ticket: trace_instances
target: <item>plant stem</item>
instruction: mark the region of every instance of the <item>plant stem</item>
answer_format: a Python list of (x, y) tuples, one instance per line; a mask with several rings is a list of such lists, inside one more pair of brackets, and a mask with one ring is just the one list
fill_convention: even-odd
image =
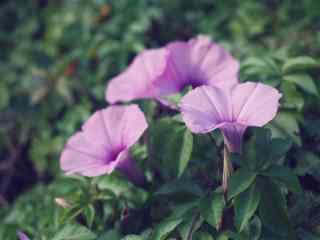
[(193, 238), (193, 233), (195, 232), (197, 225), (197, 221), (198, 221), (200, 217), (200, 213), (197, 213), (197, 214), (193, 216), (192, 222), (189, 230), (187, 236), (187, 240), (192, 240)]
[(233, 172), (233, 167), (231, 162), (230, 161), (229, 156), (229, 152), (225, 144), (224, 149), (223, 167), (222, 185), (222, 186), (224, 193), (227, 193), (228, 188), (228, 184), (229, 178)]

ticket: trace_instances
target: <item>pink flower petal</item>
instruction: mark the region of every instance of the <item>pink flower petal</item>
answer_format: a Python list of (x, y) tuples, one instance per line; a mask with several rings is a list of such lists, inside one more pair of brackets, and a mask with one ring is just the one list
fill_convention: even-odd
[[(199, 36), (187, 42), (175, 42), (168, 45), (167, 48), (170, 53), (169, 63), (167, 64), (167, 68), (171, 68), (166, 73), (165, 78), (159, 78), (155, 84), (159, 89), (158, 91), (163, 93), (163, 88), (165, 88), (165, 92), (166, 94), (178, 92), (188, 85), (195, 87), (203, 85), (221, 86), (228, 87), (235, 85), (238, 81), (239, 62), (232, 57), (229, 52), (217, 44), (211, 41), (210, 38), (203, 36)], [(168, 81), (172, 86), (171, 92), (168, 88)]]
[(260, 127), (266, 124), (275, 117), (279, 106), (279, 99), (281, 98), (281, 94), (274, 88), (270, 86), (260, 83), (248, 82), (241, 84), (237, 85), (232, 91), (233, 110), (234, 118), (238, 122), (245, 125), (252, 126), (256, 126)]
[(146, 98), (150, 98), (154, 97), (156, 93), (154, 88), (153, 83), (165, 70), (167, 56), (168, 52), (163, 48), (158, 49), (147, 50), (139, 54), (125, 71), (111, 80), (107, 88), (106, 93), (106, 100), (110, 103), (115, 103), (121, 101), (130, 101), (135, 99)]
[(19, 232), (18, 230), (17, 235), (19, 239), (20, 240), (30, 240), (27, 235), (20, 231)]
[(137, 105), (129, 105), (127, 106), (112, 106), (102, 110), (98, 111), (91, 116), (83, 126), (81, 131), (72, 136), (67, 143), (61, 155), (60, 162), (61, 168), (68, 174), (72, 174), (77, 173), (86, 176), (96, 176), (112, 172), (118, 165), (120, 161), (123, 161), (123, 155), (121, 152), (127, 151), (132, 145), (136, 143), (148, 126), (144, 115)]
[(245, 131), (247, 127), (243, 125), (239, 124), (231, 123), (227, 123), (220, 127), (220, 128), (224, 138), (224, 141), (228, 148), (230, 152), (241, 152), (242, 138)]
[(232, 114), (231, 95), (228, 91), (222, 91), (221, 89), (208, 86), (201, 86), (191, 91), (186, 95), (182, 99), (180, 105), (180, 109), (184, 120), (187, 126), (192, 132), (199, 133), (205, 133), (210, 132), (217, 128), (221, 127), (224, 122), (230, 122), (232, 118)]
[(153, 98), (157, 100), (168, 95), (177, 93), (190, 85), (194, 87), (206, 85), (230, 87), (238, 82), (239, 62), (233, 58), (229, 52), (217, 44), (211, 41), (209, 37), (199, 36), (187, 42), (181, 41), (177, 41), (169, 44), (163, 48), (145, 51), (137, 56), (127, 70), (110, 81), (106, 93), (106, 98), (108, 102), (113, 103), (121, 101), (129, 101), (144, 98)]
[(139, 109), (138, 105), (132, 105), (134, 104), (126, 106), (111, 106), (103, 110), (103, 115), (105, 123), (106, 131), (112, 142), (112, 145), (117, 147), (124, 148), (128, 148), (136, 143), (148, 126), (143, 112)]
[(279, 101), (281, 94), (274, 88), (261, 83), (248, 82), (248, 83), (239, 84), (232, 88), (217, 88), (209, 86), (202, 86), (193, 90), (183, 97), (180, 106), (183, 119), (190, 130), (196, 133), (205, 133), (213, 131), (215, 129), (220, 128), (224, 136), (227, 145), (230, 151), (235, 152), (240, 151), (241, 145), (241, 140), (244, 132), (247, 126), (263, 126), (274, 118), (277, 112), (279, 105)]

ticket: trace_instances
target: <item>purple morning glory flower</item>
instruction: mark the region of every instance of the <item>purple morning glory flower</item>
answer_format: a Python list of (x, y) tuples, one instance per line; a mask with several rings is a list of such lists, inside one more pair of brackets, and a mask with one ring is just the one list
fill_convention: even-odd
[(195, 87), (203, 85), (209, 85), (223, 87), (228, 87), (232, 86), (238, 82), (239, 62), (232, 57), (229, 52), (220, 46), (213, 42), (207, 37), (203, 36), (199, 36), (186, 42), (182, 41), (177, 41), (169, 44), (162, 48), (149, 50), (146, 50), (137, 56), (125, 71), (111, 80), (106, 91), (106, 98), (108, 102), (113, 103), (123, 101), (129, 101), (144, 98), (151, 98), (160, 99), (166, 96), (177, 93), (189, 86)]
[(277, 112), (281, 95), (275, 88), (261, 83), (247, 82), (235, 86), (231, 88), (218, 88), (210, 86), (201, 86), (191, 91), (182, 98), (180, 105), (183, 119), (189, 129), (195, 133), (207, 133), (219, 128), (222, 132), (229, 151), (234, 152), (240, 152), (242, 137), (245, 131), (248, 126), (254, 126), (261, 127), (273, 119)]
[(130, 147), (136, 143), (148, 126), (144, 115), (137, 105), (129, 105), (127, 106), (111, 106), (105, 109), (95, 112), (85, 123), (82, 127), (82, 130), (73, 135), (68, 141), (62, 153), (60, 160), (61, 168), (68, 174), (78, 174), (91, 177), (106, 174), (110, 174), (115, 169), (117, 169), (126, 175), (132, 181), (138, 185), (143, 179), (143, 175), (134, 162), (129, 153)]
[(19, 232), (18, 230), (17, 235), (19, 239), (20, 240), (30, 240), (27, 235), (20, 231)]

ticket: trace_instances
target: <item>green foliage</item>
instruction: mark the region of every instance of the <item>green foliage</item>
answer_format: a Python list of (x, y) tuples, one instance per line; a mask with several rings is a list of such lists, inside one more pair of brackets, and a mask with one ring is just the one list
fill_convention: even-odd
[(242, 168), (240, 169), (234, 173), (230, 180), (228, 188), (228, 199), (230, 199), (236, 196), (247, 189), (254, 181), (256, 177), (256, 173), (249, 170), (245, 168)]
[[(68, 239), (129, 240), (177, 239), (188, 240), (239, 240), (320, 239), (320, 210), (320, 106), (320, 68), (319, 1), (308, 0), (294, 2), (289, 0), (279, 1), (223, 1), (201, 0), (179, 1), (159, 0), (97, 0), (51, 1), (35, 0), (31, 1), (5, 1), (0, 4), (0, 72), (0, 239), (7, 240), (16, 239), (16, 230), (24, 231), (31, 239), (48, 240)], [(275, 119), (264, 128), (247, 130), (241, 155), (235, 154), (230, 156), (235, 169), (226, 194), (220, 192), (223, 139), (216, 130), (212, 135), (215, 145), (207, 135), (192, 135), (181, 121), (181, 116), (160, 106), (154, 102), (145, 100), (137, 102), (146, 114), (150, 127), (144, 139), (132, 149), (132, 153), (147, 177), (147, 185), (142, 188), (133, 185), (118, 173), (91, 179), (80, 177), (64, 177), (59, 167), (59, 155), (68, 137), (76, 131), (92, 112), (107, 105), (103, 95), (109, 79), (124, 70), (135, 55), (145, 49), (162, 46), (170, 41), (190, 38), (199, 34), (206, 34), (229, 49), (241, 62), (240, 80), (261, 81), (279, 89), (282, 94), (280, 110)], [(55, 198), (62, 198), (70, 205), (66, 208), (57, 205)], [(182, 93), (168, 98), (175, 105), (187, 90)]]
[(250, 219), (254, 214), (259, 204), (260, 200), (260, 192), (257, 184), (253, 184), (245, 191), (239, 194), (235, 199), (234, 205), (235, 211), (235, 226), (236, 224), (238, 230), (241, 232), (248, 223)]
[(222, 218), (225, 205), (225, 201), (223, 195), (220, 193), (213, 193), (208, 197), (201, 201), (200, 210), (202, 215), (206, 221), (218, 230), (221, 226), (222, 222)]

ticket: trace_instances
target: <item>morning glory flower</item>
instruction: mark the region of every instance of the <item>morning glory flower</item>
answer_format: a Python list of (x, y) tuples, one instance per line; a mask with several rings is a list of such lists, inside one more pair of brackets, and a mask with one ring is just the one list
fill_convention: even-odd
[(17, 235), (19, 239), (20, 240), (30, 240), (26, 234), (20, 231), (19, 232), (18, 230)]
[(70, 137), (62, 153), (60, 160), (61, 168), (68, 174), (79, 174), (85, 176), (92, 177), (111, 173), (116, 169), (123, 173), (130, 180), (137, 184), (142, 183), (144, 176), (135, 164), (133, 159), (130, 156), (130, 147), (136, 143), (148, 126), (144, 115), (137, 105), (129, 105), (127, 106), (111, 106), (96, 112), (84, 123), (81, 130)]
[(240, 152), (242, 139), (244, 133), (247, 127), (252, 126), (261, 127), (273, 119), (276, 115), (279, 105), (279, 100), (282, 96), (275, 88), (261, 83), (247, 82), (235, 86), (231, 88), (218, 88), (210, 86), (201, 86), (191, 91), (182, 98), (180, 106), (182, 117), (188, 128), (195, 133), (208, 133), (216, 129), (221, 129), (225, 142), (230, 152)]
[(209, 85), (221, 87), (230, 87), (238, 82), (239, 62), (232, 57), (229, 52), (217, 44), (211, 41), (209, 37), (199, 36), (188, 41), (178, 41), (170, 43), (163, 48), (146, 50), (137, 56), (125, 71), (111, 80), (106, 91), (106, 98), (109, 103), (113, 103), (127, 101), (144, 98), (151, 98), (160, 100), (167, 96), (180, 92), (188, 86), (197, 87), (203, 85)]

